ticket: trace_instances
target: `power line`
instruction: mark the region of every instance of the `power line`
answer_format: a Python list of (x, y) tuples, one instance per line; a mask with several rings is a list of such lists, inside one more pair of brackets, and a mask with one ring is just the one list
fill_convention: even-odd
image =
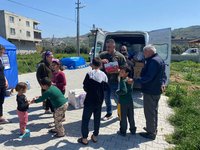
[[(71, 18), (66, 17), (53, 13), (47, 11), (32, 7), (33, 6), (29, 6), (22, 3), (11, 0), (6, 0), (12, 3), (14, 3), (18, 5), (32, 9), (38, 11), (51, 15), (62, 19), (66, 20), (66, 19), (75, 23), (76, 23), (76, 20), (75, 20)], [(81, 24), (89, 28), (91, 28), (89, 25), (83, 24)]]

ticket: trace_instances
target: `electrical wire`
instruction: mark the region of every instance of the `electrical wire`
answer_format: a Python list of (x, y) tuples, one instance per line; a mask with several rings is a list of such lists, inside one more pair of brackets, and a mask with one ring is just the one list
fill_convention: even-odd
[[(32, 9), (38, 11), (51, 15), (62, 19), (66, 20), (66, 19), (75, 23), (76, 23), (76, 20), (75, 20), (71, 18), (66, 17), (53, 13), (47, 11), (32, 7), (33, 6), (29, 6), (22, 3), (11, 0), (6, 0), (12, 3), (14, 3), (18, 5)], [(91, 28), (90, 26), (84, 23), (81, 23), (82, 25), (86, 27)]]

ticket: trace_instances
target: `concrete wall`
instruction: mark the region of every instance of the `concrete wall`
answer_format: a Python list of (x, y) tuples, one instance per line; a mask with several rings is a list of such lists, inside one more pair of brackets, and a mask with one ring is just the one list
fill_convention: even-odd
[(23, 53), (36, 52), (36, 44), (34, 42), (24, 41), (11, 41), (14, 45), (15, 43), (15, 45), (17, 48), (17, 53)]
[(200, 62), (200, 54), (198, 55), (183, 55), (173, 54), (171, 57), (171, 61), (181, 61), (190, 60), (196, 62)]

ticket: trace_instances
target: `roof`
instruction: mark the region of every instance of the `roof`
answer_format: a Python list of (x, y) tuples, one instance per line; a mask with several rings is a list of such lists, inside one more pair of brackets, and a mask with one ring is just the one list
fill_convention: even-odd
[(16, 50), (16, 46), (8, 41), (2, 37), (0, 35), (0, 44), (4, 46), (6, 50)]
[(200, 43), (200, 39), (197, 39), (189, 41), (189, 43)]

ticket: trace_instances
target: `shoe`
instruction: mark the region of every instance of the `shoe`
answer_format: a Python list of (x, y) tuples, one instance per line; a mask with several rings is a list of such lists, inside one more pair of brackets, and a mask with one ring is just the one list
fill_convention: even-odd
[(89, 142), (88, 141), (85, 143), (83, 142), (83, 138), (80, 138), (76, 141), (79, 143), (83, 144), (84, 145), (88, 145)]
[(21, 139), (26, 137), (30, 137), (30, 130), (29, 132), (26, 132), (18, 137)]
[[(146, 127), (143, 127), (143, 129), (147, 132), (148, 132)], [(157, 134), (158, 130), (156, 128), (155, 134)]]
[(3, 130), (3, 127), (0, 126), (0, 130)]
[(103, 118), (104, 121), (106, 121), (112, 118), (113, 117), (112, 114), (106, 114)]
[(48, 110), (45, 110), (44, 114), (50, 114), (52, 113)]
[(29, 129), (25, 129), (26, 134), (27, 132), (31, 132), (30, 131)]
[(92, 135), (91, 138), (91, 140), (95, 143), (97, 143), (98, 139), (97, 141), (97, 136)]
[(50, 132), (48, 133), (57, 133), (56, 129), (52, 129), (48, 131)]
[(146, 138), (150, 139), (155, 140), (156, 136), (155, 134), (151, 134), (146, 132), (141, 132), (143, 133), (139, 133), (140, 135), (141, 136), (145, 138)]
[(51, 128), (55, 127), (55, 123), (52, 123), (47, 126), (50, 128)]
[(117, 134), (124, 137), (126, 136), (126, 133), (122, 133), (121, 131), (117, 131)]
[(65, 134), (61, 135), (60, 135), (57, 133), (52, 136), (55, 138), (60, 138), (65, 136)]
[(130, 129), (131, 134), (135, 135), (136, 131), (137, 128), (135, 127), (134, 129)]
[(11, 122), (6, 119), (2, 118), (0, 120), (0, 124), (6, 124)]

